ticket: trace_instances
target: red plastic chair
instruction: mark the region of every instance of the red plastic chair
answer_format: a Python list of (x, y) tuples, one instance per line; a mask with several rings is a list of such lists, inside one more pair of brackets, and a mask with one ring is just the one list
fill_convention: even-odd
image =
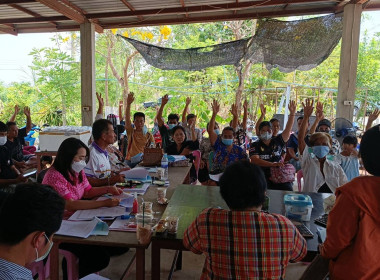
[[(194, 151), (193, 150), (192, 155), (193, 155), (195, 159), (194, 161), (194, 165), (196, 170), (196, 175), (198, 179), (198, 174), (200, 166), (201, 156), (201, 152), (198, 150)], [(196, 182), (192, 183), (195, 184), (196, 184)]]
[(44, 280), (46, 279), (45, 272), (45, 268), (42, 260), (38, 262), (34, 262), (26, 265), (26, 269), (27, 267), (30, 271), (31, 269), (32, 275), (33, 277), (38, 274), (38, 279), (40, 280)]
[(302, 187), (301, 180), (303, 177), (303, 173), (302, 169), (300, 170), (295, 174), (297, 174), (297, 178), (298, 190), (300, 192), (302, 191)]
[[(68, 251), (60, 249), (59, 250), (59, 254), (63, 255), (66, 260), (67, 264), (67, 274), (68, 280), (78, 280), (79, 278), (79, 270), (78, 265), (79, 261), (77, 257), (72, 253)], [(50, 256), (45, 266), (45, 273), (46, 277), (49, 277), (50, 273)], [(41, 278), (41, 280), (43, 280), (46, 278)]]

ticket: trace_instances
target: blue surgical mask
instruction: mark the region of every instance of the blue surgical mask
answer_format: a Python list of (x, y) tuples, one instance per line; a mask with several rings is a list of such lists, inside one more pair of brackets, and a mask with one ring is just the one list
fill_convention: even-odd
[(53, 245), (53, 242), (50, 241), (48, 237), (47, 237), (45, 233), (44, 234), (45, 238), (48, 240), (49, 244), (50, 244), (48, 249), (43, 256), (39, 257), (38, 255), (38, 251), (36, 247), (35, 249), (37, 257), (35, 260), (35, 262), (38, 262), (44, 260), (48, 255)]
[(177, 124), (168, 124), (169, 128), (169, 129), (173, 129), (176, 125)]
[(273, 134), (268, 132), (267, 130), (266, 132), (265, 132), (261, 134), (260, 135), (260, 139), (263, 140), (269, 140), (271, 139)]
[(323, 158), (328, 154), (330, 150), (329, 146), (313, 146), (312, 148), (313, 152), (317, 158)]
[(229, 146), (233, 144), (233, 139), (226, 139), (222, 138), (222, 143), (227, 146)]
[(148, 129), (145, 124), (143, 128), (143, 132), (144, 136), (148, 131)]
[(219, 129), (215, 129), (214, 131), (218, 136), (220, 134), (220, 130)]

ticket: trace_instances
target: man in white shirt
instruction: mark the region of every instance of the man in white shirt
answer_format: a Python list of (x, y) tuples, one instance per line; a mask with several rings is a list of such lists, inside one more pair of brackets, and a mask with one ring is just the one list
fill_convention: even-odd
[(95, 121), (92, 128), (92, 135), (94, 140), (89, 147), (90, 151), (90, 158), (85, 168), (85, 172), (89, 182), (92, 187), (97, 187), (109, 185), (113, 185), (119, 182), (125, 182), (124, 175), (120, 174), (112, 174), (108, 154), (106, 150), (109, 144), (113, 144), (115, 140), (116, 135), (115, 135), (113, 126), (111, 122), (105, 119), (100, 119)]

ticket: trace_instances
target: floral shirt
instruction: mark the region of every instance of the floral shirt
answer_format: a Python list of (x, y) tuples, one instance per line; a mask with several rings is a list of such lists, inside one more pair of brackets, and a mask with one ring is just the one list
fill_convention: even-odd
[[(69, 199), (78, 200), (82, 199), (85, 192), (89, 191), (92, 188), (88, 181), (86, 176), (83, 170), (79, 173), (74, 172), (76, 177), (69, 175), (71, 179), (74, 183), (74, 185), (67, 181), (65, 177), (52, 166), (46, 173), (42, 183), (49, 185), (55, 189), (64, 199), (69, 200)], [(82, 182), (79, 182), (79, 177), (80, 173), (82, 178)]]
[(214, 153), (213, 162), (210, 173), (219, 173), (223, 172), (228, 165), (236, 161), (241, 160), (247, 159), (247, 155), (243, 150), (242, 148), (234, 144), (230, 152), (227, 150), (227, 146), (222, 143), (221, 135), (220, 137), (219, 135), (213, 147), (214, 149)]

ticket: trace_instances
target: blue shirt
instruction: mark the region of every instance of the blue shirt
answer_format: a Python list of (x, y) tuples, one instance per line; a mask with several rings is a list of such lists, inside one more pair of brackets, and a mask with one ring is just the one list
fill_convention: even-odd
[(0, 279), (3, 280), (33, 280), (32, 273), (30, 270), (24, 267), (14, 263), (6, 261), (6, 260), (0, 258)]
[(213, 165), (212, 163), (211, 173), (216, 172), (220, 173), (224, 171), (227, 166), (232, 163), (239, 160), (247, 159), (247, 155), (243, 150), (242, 148), (234, 144), (231, 150), (232, 151), (228, 151), (226, 145), (222, 143), (221, 136), (218, 136), (217, 140), (215, 142), (214, 147), (213, 145), (214, 150)]
[(289, 139), (287, 143), (287, 147), (289, 148), (293, 148), (295, 153), (299, 152), (298, 151), (298, 132), (296, 133), (291, 134)]
[(349, 155), (351, 156), (344, 156), (340, 154), (338, 156), (340, 160), (340, 164), (346, 175), (349, 182), (350, 181), (358, 176), (359, 178), (359, 161), (357, 156)]

